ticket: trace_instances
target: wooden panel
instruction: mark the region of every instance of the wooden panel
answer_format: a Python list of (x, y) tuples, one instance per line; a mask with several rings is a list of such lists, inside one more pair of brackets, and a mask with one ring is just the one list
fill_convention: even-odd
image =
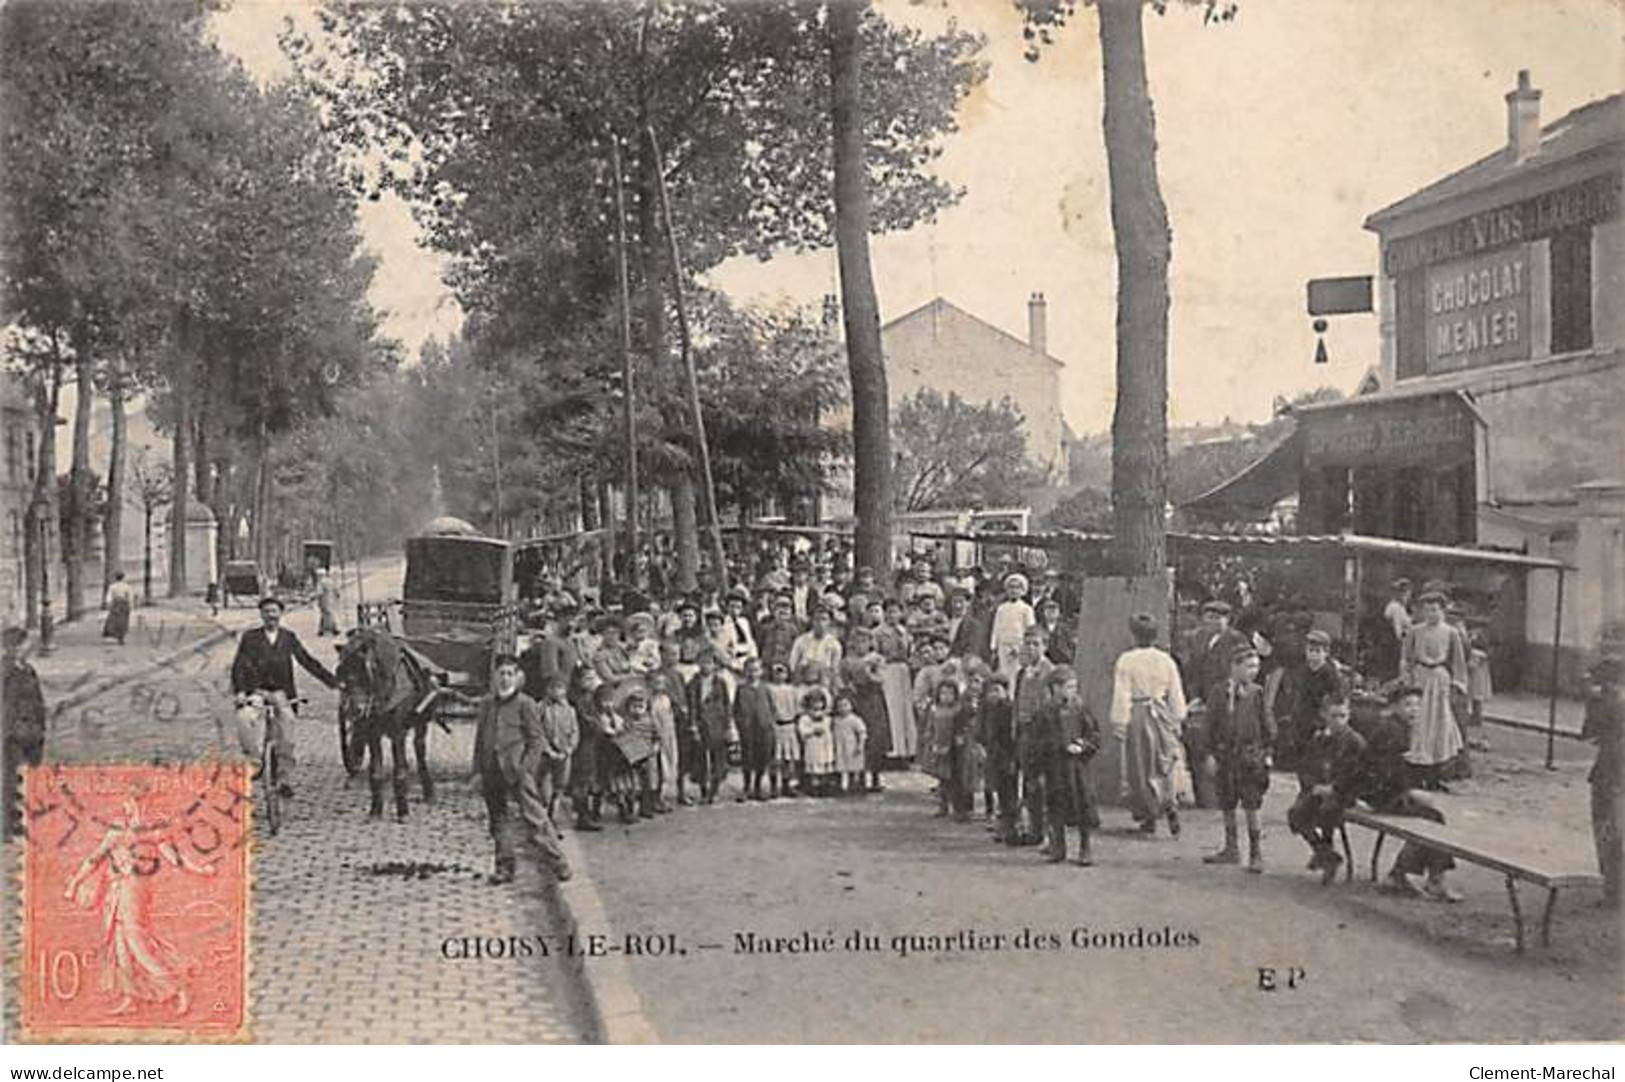
[(1133, 645), (1128, 626), (1130, 617), (1141, 612), (1154, 616), (1162, 632), (1158, 642), (1166, 648), (1168, 644), (1168, 623), (1172, 592), (1172, 575), (1167, 572), (1160, 576), (1136, 577), (1091, 577), (1078, 580), (1080, 606), (1075, 641), (1075, 665), (1087, 704), (1106, 732), (1106, 739), (1093, 764), (1092, 776), (1101, 804), (1120, 805), (1121, 742), (1111, 737), (1109, 716), (1113, 672), (1117, 657)]

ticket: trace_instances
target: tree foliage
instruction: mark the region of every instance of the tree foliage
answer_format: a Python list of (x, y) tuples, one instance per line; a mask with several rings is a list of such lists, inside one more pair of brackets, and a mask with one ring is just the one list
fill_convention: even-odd
[(1025, 490), (1044, 483), (1047, 471), (1029, 456), (1024, 416), (1010, 398), (972, 405), (953, 393), (946, 395), (925, 387), (899, 404), (893, 426), (897, 504), (899, 511), (1009, 506), (1022, 503)]

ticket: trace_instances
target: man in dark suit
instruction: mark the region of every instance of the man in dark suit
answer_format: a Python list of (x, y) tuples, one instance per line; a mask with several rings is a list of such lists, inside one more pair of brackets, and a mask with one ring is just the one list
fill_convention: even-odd
[[(338, 686), (335, 675), (309, 653), (291, 630), (279, 627), (284, 607), (278, 598), (269, 595), (259, 601), (259, 611), (263, 626), (242, 633), (232, 666), (231, 685), (238, 707), (243, 707), (251, 694), (262, 693), (271, 707), (269, 721), (275, 728), (274, 737), (284, 768), (291, 768), (294, 763), (294, 745), (289, 704), (297, 697), (293, 668), (294, 661), (329, 688)], [(291, 789), (284, 785), (284, 796), (291, 796)]]

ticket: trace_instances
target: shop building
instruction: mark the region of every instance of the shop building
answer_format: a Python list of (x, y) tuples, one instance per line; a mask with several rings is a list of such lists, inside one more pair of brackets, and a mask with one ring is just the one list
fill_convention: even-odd
[[(1264, 461), (1190, 505), (1208, 517), (1252, 517), (1297, 487), (1299, 534), (1352, 533), (1445, 545), (1493, 548), (1559, 559), (1571, 566), (1563, 624), (1564, 683), (1572, 686), (1580, 666), (1625, 620), (1625, 220), (1621, 215), (1621, 163), (1625, 155), (1625, 95), (1591, 102), (1542, 127), (1539, 91), (1523, 71), (1506, 97), (1507, 137), (1494, 152), (1374, 213), (1363, 224), (1380, 239), (1380, 260), (1374, 292), (1381, 342), (1379, 374), (1351, 399), (1296, 409), (1296, 431)], [(1528, 647), (1550, 650), (1556, 575), (1534, 573), (1520, 591)]]

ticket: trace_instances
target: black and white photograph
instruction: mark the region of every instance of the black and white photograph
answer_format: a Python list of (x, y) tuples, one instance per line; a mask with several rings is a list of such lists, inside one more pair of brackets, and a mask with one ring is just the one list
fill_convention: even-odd
[[(156, 1079), (185, 1046), (226, 1045), (210, 1075), (449, 1074), (400, 1046), (769, 1045), (1470, 1046), (1441, 1077), (1614, 1079), (1625, 1029), (1620, 909), (1625, 641), (1625, 6), (1598, 0), (9, 0), (0, 4), (0, 614), (4, 730), (0, 1054), (17, 1068), (103, 1063)], [(396, 1046), (397, 1060), (263, 1061), (244, 1046)], [(807, 1054), (767, 1047), (708, 1072), (811, 1070)], [(1089, 1069), (1203, 1071), (1203, 1053)]]

